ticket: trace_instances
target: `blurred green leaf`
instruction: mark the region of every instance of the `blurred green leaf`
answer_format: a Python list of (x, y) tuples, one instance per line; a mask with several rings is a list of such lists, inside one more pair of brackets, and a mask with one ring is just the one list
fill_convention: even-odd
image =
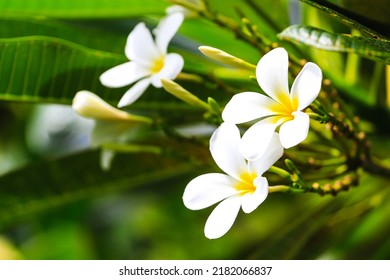
[(104, 0), (85, 0), (81, 1), (77, 0), (36, 1), (12, 0), (14, 1), (0, 1), (0, 10), (3, 15), (8, 14), (30, 14), (53, 17), (60, 18), (118, 18), (143, 15), (148, 14), (160, 14), (164, 13), (164, 8), (168, 6), (164, 1), (156, 0), (144, 0), (140, 1), (136, 0), (112, 0), (108, 1)]
[(87, 48), (64, 40), (55, 38), (39, 36), (33, 36), (31, 37), (26, 37), (6, 39), (0, 39), (0, 72), (2, 78), (0, 84), (0, 100), (18, 101), (27, 102), (49, 102), (70, 104), (76, 91), (84, 89), (99, 92), (107, 91), (101, 86), (98, 78), (101, 73), (114, 65), (125, 61), (125, 56)]
[[(180, 33), (183, 34), (192, 39), (199, 45), (209, 46), (223, 50), (235, 56), (239, 57), (252, 63), (257, 63), (260, 57), (260, 52), (253, 47), (241, 41), (235, 39), (234, 35), (231, 31), (225, 30), (209, 22), (202, 20), (192, 20), (184, 23), (180, 29)], [(196, 52), (200, 52), (196, 48)]]
[(35, 214), (39, 212), (73, 202), (131, 189), (146, 187), (150, 184), (156, 184), (163, 185), (166, 179), (174, 179), (194, 171), (194, 166), (187, 161), (180, 160), (144, 153), (118, 155), (113, 164), (111, 170), (106, 172), (101, 170), (99, 164), (99, 153), (95, 151), (89, 151), (56, 160), (47, 160), (30, 165), (0, 177), (0, 206), (2, 210), (0, 216), (0, 225), (6, 224), (22, 216)]
[[(62, 220), (58, 227), (53, 227), (43, 230), (29, 240), (24, 245), (24, 251), (26, 252), (24, 256), (27, 259), (46, 259), (50, 260), (73, 259), (93, 259), (94, 257), (90, 244), (89, 235), (85, 230), (85, 226), (81, 223), (78, 224)], [(57, 241), (61, 240), (61, 242)]]
[(333, 33), (317, 28), (309, 26), (298, 25), (294, 25), (285, 29), (278, 35), (281, 39), (303, 44), (320, 49), (334, 51), (352, 53), (377, 61), (388, 64), (390, 63), (390, 41), (386, 41), (376, 40), (369, 37), (355, 36)]

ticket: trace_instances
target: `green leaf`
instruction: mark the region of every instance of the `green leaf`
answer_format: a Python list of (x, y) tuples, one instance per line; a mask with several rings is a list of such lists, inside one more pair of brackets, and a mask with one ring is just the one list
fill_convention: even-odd
[(166, 2), (158, 0), (109, 0), (67, 0), (45, 1), (36, 1), (14, 0), (12, 1), (0, 1), (0, 10), (2, 15), (11, 14), (29, 14), (52, 17), (72, 19), (79, 18), (118, 18), (140, 16), (147, 14), (163, 14), (167, 6)]
[(388, 26), (390, 23), (390, 19), (389, 15), (390, 11), (390, 6), (388, 0), (377, 0), (373, 1), (359, 0), (340, 0), (336, 2), (337, 6), (340, 6), (354, 13), (359, 16), (363, 17), (363, 18), (371, 21), (377, 25), (382, 24), (381, 28), (382, 27)]
[(0, 15), (0, 38), (9, 38), (31, 36), (42, 36), (53, 37), (65, 40), (82, 45), (85, 47), (123, 54), (127, 36), (131, 30), (134, 24), (128, 21), (111, 20), (99, 21), (86, 20), (82, 21), (63, 21), (42, 17), (33, 16), (11, 15)]
[(77, 201), (89, 199), (112, 193), (116, 193), (137, 188), (146, 188), (151, 184), (159, 184), (162, 188), (168, 179), (176, 180), (180, 177), (192, 173), (195, 166), (187, 161), (167, 158), (160, 155), (141, 153), (119, 155), (115, 158), (111, 169), (107, 172), (101, 170), (99, 166), (99, 153), (95, 151), (87, 151), (68, 157), (55, 160), (47, 160), (27, 166), (21, 169), (5, 175), (0, 178), (0, 206), (2, 210), (0, 214), (0, 227), (18, 218), (34, 214)]
[(296, 43), (300, 43), (323, 50), (343, 52), (352, 53), (377, 61), (388, 64), (390, 63), (390, 41), (385, 42), (385, 41), (378, 40), (368, 37), (356, 36), (352, 36), (344, 34), (332, 33), (321, 29), (308, 26), (294, 25), (287, 28), (278, 35), (280, 39), (292, 41)]
[(6, 39), (0, 39), (0, 100), (4, 100), (30, 102), (49, 102), (69, 104), (76, 92), (83, 89), (101, 93), (106, 95), (114, 90), (108, 90), (101, 85), (98, 78), (101, 73), (113, 66), (125, 61), (125, 56), (87, 48), (61, 39), (39, 36), (33, 36), (31, 37), (26, 37)]
[(326, 1), (312, 0), (299, 0), (314, 7), (322, 11), (331, 16), (350, 27), (355, 29), (359, 31), (376, 39), (387, 41), (388, 38), (379, 33), (363, 24), (362, 25), (363, 19), (355, 14), (345, 9), (341, 8)]

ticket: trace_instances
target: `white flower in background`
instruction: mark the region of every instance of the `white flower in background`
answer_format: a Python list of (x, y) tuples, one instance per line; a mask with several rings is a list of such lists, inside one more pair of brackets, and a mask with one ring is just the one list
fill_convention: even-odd
[(242, 138), (240, 145), (240, 149), (245, 158), (252, 160), (262, 155), (266, 150), (277, 127), (280, 126), (279, 131), (279, 135), (282, 146), (287, 149), (298, 144), (307, 138), (310, 122), (309, 116), (302, 111), (314, 101), (320, 92), (322, 77), (321, 69), (315, 64), (310, 62), (306, 63), (296, 78), (289, 93), (288, 78), (288, 55), (285, 49), (281, 48), (276, 48), (265, 55), (261, 58), (256, 68), (256, 75), (258, 83), (268, 96), (254, 92), (243, 92), (235, 95), (228, 103), (224, 109), (222, 116), (224, 121), (238, 124), (260, 119), (257, 123), (251, 126), (245, 133)]
[(119, 102), (117, 107), (122, 107), (130, 104), (136, 101), (144, 92), (150, 84), (157, 88), (161, 88), (162, 86), (160, 79), (174, 79), (181, 71), (184, 64), (184, 60), (179, 54), (173, 53), (167, 53), (168, 44), (171, 40), (179, 28), (183, 20), (183, 15), (179, 13), (175, 13), (162, 19), (157, 27), (155, 31), (156, 36), (154, 41), (151, 32), (147, 28), (143, 22), (139, 23), (128, 36), (125, 48), (125, 54), (130, 61), (119, 65), (112, 68), (103, 73), (100, 77), (101, 83), (105, 86), (113, 88), (117, 88), (129, 85), (136, 82), (123, 96)]
[(89, 145), (89, 138), (93, 128), (93, 121), (88, 119), (82, 118), (69, 106), (56, 104), (41, 104), (35, 107), (29, 120), (26, 133), (27, 133), (26, 142), (29, 148), (37, 154), (44, 156), (55, 156), (64, 155), (87, 148)]
[(206, 237), (212, 239), (221, 237), (231, 228), (241, 207), (245, 213), (249, 213), (255, 210), (266, 198), (268, 194), (268, 180), (261, 175), (270, 168), (283, 154), (283, 149), (280, 143), (277, 133), (273, 133), (272, 140), (266, 150), (262, 157), (255, 161), (246, 161), (239, 151), (240, 133), (238, 129), (234, 124), (228, 123), (223, 123), (214, 133), (210, 140), (210, 151), (212, 156), (216, 163), (226, 174), (218, 173), (212, 173), (201, 175), (195, 178), (187, 185), (183, 195), (183, 201), (186, 207), (192, 210), (199, 210), (220, 202), (218, 206), (211, 213), (206, 223), (204, 231)]

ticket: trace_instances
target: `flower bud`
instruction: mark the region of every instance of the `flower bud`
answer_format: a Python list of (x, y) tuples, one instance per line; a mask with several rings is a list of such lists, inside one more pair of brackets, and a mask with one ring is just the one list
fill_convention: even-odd
[(204, 55), (212, 59), (217, 61), (234, 67), (247, 69), (251, 70), (255, 70), (256, 66), (249, 63), (241, 59), (231, 55), (221, 50), (212, 47), (206, 46), (202, 46), (198, 48)]
[(118, 109), (112, 106), (95, 94), (91, 92), (83, 90), (85, 91), (79, 91), (75, 96), (73, 100), (72, 106), (75, 111), (80, 115), (86, 118), (89, 118), (97, 120), (112, 121), (129, 121), (150, 123), (153, 121), (147, 117), (134, 115)]
[(211, 109), (210, 108), (208, 104), (200, 99), (192, 93), (185, 89), (183, 87), (176, 83), (171, 80), (165, 79), (161, 79), (162, 85), (165, 90), (173, 95), (179, 99), (191, 105), (198, 106), (203, 108), (207, 110)]

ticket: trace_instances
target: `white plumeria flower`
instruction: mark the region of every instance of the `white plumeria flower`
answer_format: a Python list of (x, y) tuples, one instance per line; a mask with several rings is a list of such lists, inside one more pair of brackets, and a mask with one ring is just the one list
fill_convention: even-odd
[(272, 140), (266, 151), (261, 158), (255, 161), (246, 161), (239, 151), (240, 133), (238, 129), (234, 124), (228, 123), (223, 123), (214, 133), (210, 140), (210, 151), (213, 158), (216, 163), (226, 174), (218, 173), (212, 173), (201, 175), (195, 178), (187, 185), (183, 195), (183, 201), (186, 207), (192, 210), (199, 210), (210, 206), (220, 201), (219, 205), (212, 211), (206, 223), (204, 231), (206, 237), (213, 239), (223, 236), (232, 226), (241, 207), (245, 213), (249, 213), (255, 210), (266, 198), (268, 194), (268, 182), (266, 178), (262, 176), (283, 154), (283, 150), (276, 131), (272, 137)]
[(288, 77), (288, 55), (286, 50), (282, 48), (276, 48), (265, 55), (261, 58), (256, 68), (256, 75), (258, 83), (268, 96), (254, 92), (243, 92), (235, 95), (228, 103), (224, 109), (222, 115), (223, 121), (239, 124), (258, 119), (261, 120), (249, 128), (243, 136), (240, 145), (240, 149), (245, 158), (252, 160), (262, 155), (270, 142), (274, 132), (279, 125), (279, 132), (280, 140), (283, 147), (287, 149), (298, 144), (307, 138), (310, 122), (309, 116), (302, 111), (314, 101), (320, 92), (322, 77), (321, 69), (315, 64), (310, 62), (306, 63), (296, 78), (289, 94)]
[(116, 88), (126, 86), (136, 82), (123, 96), (119, 102), (117, 107), (122, 107), (130, 104), (136, 101), (144, 92), (150, 84), (157, 88), (161, 88), (162, 86), (160, 79), (174, 79), (181, 71), (184, 64), (184, 60), (179, 54), (173, 53), (167, 53), (168, 44), (171, 40), (179, 28), (183, 20), (183, 16), (180, 12), (164, 17), (160, 22), (155, 31), (156, 36), (154, 41), (151, 33), (143, 22), (139, 23), (128, 36), (125, 48), (125, 54), (130, 61), (119, 65), (112, 68), (103, 73), (100, 77), (101, 83), (108, 87)]

